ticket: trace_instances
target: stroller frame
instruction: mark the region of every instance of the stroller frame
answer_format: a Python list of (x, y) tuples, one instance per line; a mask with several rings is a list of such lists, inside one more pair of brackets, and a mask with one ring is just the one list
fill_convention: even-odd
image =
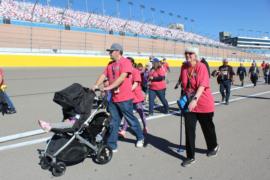
[[(48, 169), (53, 172), (52, 173), (53, 176), (60, 176), (64, 174), (66, 169), (66, 167), (65, 163), (61, 161), (57, 162), (57, 156), (69, 146), (73, 141), (77, 139), (81, 143), (85, 145), (92, 150), (91, 156), (94, 156), (92, 160), (98, 164), (105, 164), (109, 162), (111, 160), (112, 156), (112, 149), (108, 146), (104, 144), (102, 133), (105, 129), (107, 127), (103, 127), (101, 131), (96, 135), (95, 140), (97, 143), (95, 146), (80, 135), (82, 134), (84, 129), (88, 127), (98, 113), (99, 114), (104, 113), (109, 119), (109, 114), (105, 111), (99, 111), (102, 109), (106, 109), (106, 105), (105, 104), (106, 98), (104, 98), (94, 111), (85, 121), (76, 132), (72, 133), (69, 132), (65, 133), (69, 135), (73, 134), (69, 140), (56, 152), (52, 155), (46, 152), (49, 146), (49, 145), (52, 140), (53, 136), (52, 137), (47, 143), (45, 150), (38, 150), (40, 161), (40, 165), (42, 169)], [(45, 161), (48, 161), (47, 157), (51, 159), (50, 163)], [(105, 153), (105, 157), (104, 155), (103, 153)]]

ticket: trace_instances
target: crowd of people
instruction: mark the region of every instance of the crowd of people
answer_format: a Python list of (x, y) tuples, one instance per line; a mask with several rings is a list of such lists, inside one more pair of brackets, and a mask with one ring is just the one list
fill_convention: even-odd
[[(143, 90), (149, 94), (149, 106), (148, 115), (152, 117), (154, 110), (154, 105), (156, 96), (159, 98), (163, 106), (163, 113), (169, 113), (169, 106), (166, 97), (166, 90), (167, 88), (166, 77), (170, 69), (165, 59), (161, 61), (157, 58), (153, 57), (149, 57), (151, 65), (147, 64), (146, 68), (144, 71), (141, 64), (135, 65), (133, 58), (124, 58), (122, 46), (114, 43), (108, 51), (111, 57), (111, 61), (97, 80), (92, 89), (103, 88), (103, 90), (108, 91), (112, 93), (112, 98), (109, 102), (108, 110), (112, 116), (110, 133), (108, 140), (108, 145), (113, 149), (113, 153), (118, 151), (117, 141), (119, 135), (125, 137), (127, 122), (133, 131), (137, 139), (136, 147), (143, 147), (145, 136), (148, 132), (146, 124), (144, 112), (138, 111), (138, 109), (142, 109), (142, 104), (145, 100), (142, 95)], [(186, 60), (182, 67), (178, 83), (182, 86), (182, 96), (187, 96), (189, 100), (182, 112), (185, 118), (186, 138), (186, 148), (187, 158), (183, 161), (182, 166), (186, 167), (195, 162), (195, 130), (197, 120), (200, 121), (207, 144), (208, 151), (207, 156), (211, 157), (216, 156), (219, 149), (216, 136), (215, 127), (213, 122), (214, 110), (214, 99), (210, 89), (209, 72), (206, 65), (198, 59), (198, 48), (187, 48), (185, 51)], [(134, 115), (132, 106), (137, 110), (141, 118), (144, 126), (144, 131), (141, 130), (138, 120)], [(100, 87), (107, 77), (110, 85), (104, 87)], [(124, 124), (122, 128), (119, 127), (124, 116)], [(146, 80), (148, 82), (142, 82)]]
[(0, 17), (24, 21), (28, 21), (40, 23), (40, 22), (45, 23), (57, 24), (74, 26), (79, 27), (94, 28), (103, 30), (109, 32), (122, 32), (153, 37), (163, 38), (175, 40), (176, 39), (184, 41), (194, 42), (218, 46), (222, 47), (226, 47), (227, 45), (197, 34), (164, 27), (144, 22), (140, 22), (138, 21), (121, 19), (116, 17), (102, 15), (98, 14), (79, 11), (75, 11), (71, 9), (64, 9), (46, 5), (38, 4), (34, 7), (34, 4), (29, 2), (23, 2), (11, 0), (2, 0), (0, 4)]
[[(111, 115), (109, 133), (107, 144), (115, 154), (118, 150), (117, 142), (119, 137), (126, 138), (126, 133), (128, 126), (137, 138), (136, 147), (140, 148), (144, 147), (149, 129), (146, 119), (147, 116), (153, 116), (154, 112), (155, 99), (158, 97), (163, 106), (160, 111), (165, 114), (170, 113), (169, 105), (166, 96), (166, 91), (168, 84), (168, 73), (170, 73), (170, 68), (165, 58), (161, 59), (151, 56), (148, 63), (144, 67), (141, 63), (137, 63), (132, 57), (125, 58), (123, 47), (119, 44), (115, 43), (106, 51), (109, 53), (111, 60), (91, 89), (94, 90), (99, 89), (107, 94), (107, 110)], [(221, 101), (228, 105), (230, 96), (231, 86), (234, 82), (234, 76), (238, 75), (242, 86), (244, 86), (244, 79), (248, 74), (242, 62), (237, 69), (237, 73), (235, 74), (233, 67), (229, 65), (227, 59), (223, 59), (223, 65), (211, 73), (206, 58), (199, 59), (199, 49), (195, 47), (187, 47), (184, 52), (185, 60), (182, 65), (178, 81), (174, 88), (177, 89), (181, 85), (181, 94), (178, 106), (185, 121), (186, 155), (186, 159), (182, 162), (182, 166), (187, 167), (195, 162), (195, 147), (196, 127), (197, 121), (199, 121), (207, 146), (207, 156), (210, 157), (216, 156), (220, 148), (217, 138), (215, 128), (213, 121), (215, 109), (214, 102), (214, 98), (211, 91), (210, 82), (211, 74), (217, 77), (217, 81), (220, 86), (220, 92), (222, 97)], [(3, 110), (3, 105), (6, 105), (7, 109), (6, 114), (16, 113), (15, 107), (8, 96), (5, 91), (6, 85), (3, 70), (0, 68), (0, 109)], [(41, 120), (38, 122), (41, 128), (47, 132), (54, 128), (71, 128), (78, 118), (77, 115), (71, 118), (67, 118), (61, 123), (52, 124)], [(254, 61), (248, 71), (251, 80), (255, 88), (259, 75), (259, 69)], [(269, 84), (269, 63), (262, 62), (261, 67), (264, 77), (265, 83)], [(134, 114), (134, 109), (138, 113), (143, 125), (142, 129), (138, 119)], [(144, 106), (148, 100), (148, 115), (146, 112)]]
[[(234, 77), (236, 74), (239, 78), (242, 88), (244, 85), (246, 75), (247, 76), (249, 76), (251, 83), (252, 81), (253, 87), (256, 87), (258, 80), (260, 76), (260, 69), (257, 65), (255, 61), (252, 62), (250, 67), (249, 68), (248, 73), (242, 62), (240, 64), (235, 74), (232, 66), (228, 65), (228, 61), (227, 59), (223, 59), (223, 65), (218, 68), (218, 70), (214, 70), (211, 74), (213, 77), (217, 77), (217, 83), (219, 84), (220, 88), (220, 93), (222, 97), (222, 98), (221, 102), (225, 102), (226, 105), (230, 104), (229, 103), (230, 94), (231, 90), (231, 85), (235, 84), (234, 83)], [(265, 63), (265, 61), (263, 61), (261, 65), (262, 74), (263, 78), (264, 76), (265, 84), (270, 84), (270, 68), (269, 63)]]

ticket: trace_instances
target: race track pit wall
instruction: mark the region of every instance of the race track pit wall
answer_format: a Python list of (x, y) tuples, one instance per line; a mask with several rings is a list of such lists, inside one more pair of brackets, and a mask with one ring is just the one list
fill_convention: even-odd
[[(29, 54), (0, 54), (0, 67), (103, 67), (107, 65), (110, 60), (109, 56), (104, 56), (82, 55), (59, 54)], [(171, 67), (180, 67), (185, 59), (178, 59), (168, 58), (167, 61)], [(149, 61), (147, 57), (138, 57), (134, 56), (136, 63), (141, 63), (144, 65)], [(214, 61), (212, 60), (208, 62), (211, 67), (218, 67), (223, 63), (220, 61)], [(229, 64), (235, 67), (239, 67), (239, 62), (230, 61)], [(249, 62), (243, 62), (244, 66), (249, 66), (252, 64)]]

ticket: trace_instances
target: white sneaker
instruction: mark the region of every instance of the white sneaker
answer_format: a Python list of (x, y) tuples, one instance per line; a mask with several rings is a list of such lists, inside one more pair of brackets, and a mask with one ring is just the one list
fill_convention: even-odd
[(118, 151), (118, 149), (113, 149), (112, 151), (113, 153), (117, 153)]
[(144, 139), (140, 140), (138, 140), (136, 144), (137, 149), (138, 148), (142, 148), (144, 145)]

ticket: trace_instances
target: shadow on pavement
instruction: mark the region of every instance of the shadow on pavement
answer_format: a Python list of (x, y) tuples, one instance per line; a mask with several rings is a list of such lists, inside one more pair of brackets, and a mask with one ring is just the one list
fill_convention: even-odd
[[(178, 159), (184, 160), (185, 158), (185, 152), (178, 153), (180, 152), (176, 151), (179, 149), (179, 145), (171, 142), (166, 139), (148, 133), (148, 134), (145, 135), (145, 143), (144, 147), (148, 148), (146, 147), (149, 145), (151, 145), (162, 152), (167, 154)], [(136, 142), (135, 140), (126, 138), (119, 138), (120, 141), (135, 144)], [(196, 153), (205, 154), (207, 153), (207, 150), (205, 149), (196, 148), (195, 151)], [(181, 149), (185, 149), (185, 146), (181, 146)]]

